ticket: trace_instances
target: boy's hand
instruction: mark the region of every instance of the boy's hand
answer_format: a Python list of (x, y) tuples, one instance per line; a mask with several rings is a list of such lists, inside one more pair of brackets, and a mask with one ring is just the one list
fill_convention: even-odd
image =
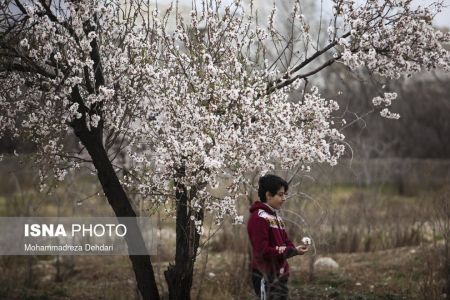
[(306, 253), (309, 249), (310, 248), (306, 245), (299, 245), (301, 246), (297, 246), (296, 248), (300, 256), (301, 255), (302, 255)]

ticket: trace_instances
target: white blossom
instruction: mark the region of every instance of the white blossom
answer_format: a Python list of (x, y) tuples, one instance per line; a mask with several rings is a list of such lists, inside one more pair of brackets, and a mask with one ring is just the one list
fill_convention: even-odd
[(380, 111), (380, 115), (385, 118), (390, 119), (399, 119), (400, 117), (401, 116), (397, 113), (394, 113), (390, 112), (388, 108), (384, 108), (384, 109)]
[(25, 48), (29, 48), (28, 40), (25, 38), (20, 41), (20, 46)]
[(305, 245), (311, 245), (311, 239), (308, 237), (303, 237), (302, 239), (302, 243)]
[(90, 116), (91, 121), (89, 122), (91, 122), (91, 126), (95, 128), (96, 127), (97, 127), (99, 122), (101, 118), (99, 115), (95, 114), (94, 114)]
[(374, 106), (381, 106), (379, 105), (389, 106), (393, 103), (391, 102), (397, 98), (397, 93), (393, 92), (395, 93), (384, 93), (383, 97), (379, 96), (373, 98), (372, 102)]

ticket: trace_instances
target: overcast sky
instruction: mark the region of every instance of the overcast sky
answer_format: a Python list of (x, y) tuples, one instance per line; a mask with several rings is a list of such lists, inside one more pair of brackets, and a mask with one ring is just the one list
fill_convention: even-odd
[[(433, 23), (437, 26), (442, 27), (446, 27), (450, 28), (450, 0), (444, 0), (444, 3), (447, 7), (439, 14), (435, 18)], [(436, 0), (414, 0), (413, 3), (414, 6), (419, 6), (419, 5), (423, 6), (427, 6), (434, 2), (436, 2)], [(332, 1), (326, 0), (324, 1), (324, 5), (326, 1), (330, 3)], [(360, 0), (356, 2), (363, 2), (365, 1)]]
[[(443, 0), (445, 5), (448, 6), (435, 18), (434, 23), (435, 25), (441, 27), (446, 27), (450, 28), (450, 0)], [(324, 12), (328, 12), (328, 14), (331, 18), (331, 9), (332, 5), (330, 0), (323, 0), (323, 4)], [(437, 0), (414, 0), (414, 5), (417, 6), (419, 5), (426, 6)], [(254, 0), (255, 3), (260, 5), (264, 3), (271, 6), (272, 0)], [(193, 0), (179, 0), (179, 3), (190, 7)], [(170, 0), (159, 0), (158, 3), (168, 3), (173, 2)], [(317, 9), (321, 8), (320, 7), (320, 0), (315, 0), (317, 4)], [(223, 3), (232, 3), (232, 0), (222, 0)], [(364, 2), (364, 0), (358, 0), (358, 2)], [(275, 1), (281, 1), (277, 0)]]
[[(435, 22), (434, 22), (436, 26), (445, 27), (446, 27), (450, 28), (450, 0), (444, 0), (445, 5), (447, 6), (442, 13), (435, 18)], [(422, 0), (418, 1), (416, 0), (417, 3), (429, 3), (433, 1), (426, 0)]]

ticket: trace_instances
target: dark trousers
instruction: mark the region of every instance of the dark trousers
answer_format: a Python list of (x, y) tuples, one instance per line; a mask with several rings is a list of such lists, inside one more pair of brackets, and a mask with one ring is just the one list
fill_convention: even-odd
[(265, 277), (262, 273), (255, 269), (252, 269), (252, 281), (254, 290), (257, 296), (261, 299), (261, 282), (264, 277), (266, 300), (288, 300), (288, 287), (287, 285), (288, 281), (287, 277), (279, 278), (272, 274), (265, 274)]

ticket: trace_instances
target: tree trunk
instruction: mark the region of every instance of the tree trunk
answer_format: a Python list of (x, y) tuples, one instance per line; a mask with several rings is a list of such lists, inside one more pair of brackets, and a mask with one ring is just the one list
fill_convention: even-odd
[[(97, 171), (97, 175), (102, 186), (104, 193), (116, 216), (117, 217), (136, 217), (136, 214), (120, 182), (104, 147), (102, 140), (102, 132), (101, 127), (97, 128), (93, 128), (89, 131), (86, 127), (85, 122), (85, 117), (75, 121), (71, 125), (77, 136), (86, 148), (90, 155)], [(149, 255), (129, 255), (131, 261), (139, 290), (144, 300), (158, 300), (160, 299), (151, 262)], [(129, 249), (131, 250), (135, 247), (141, 247), (145, 244), (140, 230), (136, 221), (126, 225), (131, 236), (126, 235), (126, 241)]]
[[(186, 186), (176, 183), (176, 197), (177, 201), (176, 206), (176, 244), (175, 265), (170, 265), (164, 273), (169, 290), (169, 300), (190, 300), (190, 292), (192, 287), (194, 266), (197, 250), (199, 243), (200, 236), (196, 229), (194, 220), (203, 221), (203, 209), (198, 212), (194, 212), (189, 208), (190, 201), (195, 193), (194, 189), (191, 190), (193, 194), (188, 194)], [(191, 215), (195, 219), (191, 220)]]

